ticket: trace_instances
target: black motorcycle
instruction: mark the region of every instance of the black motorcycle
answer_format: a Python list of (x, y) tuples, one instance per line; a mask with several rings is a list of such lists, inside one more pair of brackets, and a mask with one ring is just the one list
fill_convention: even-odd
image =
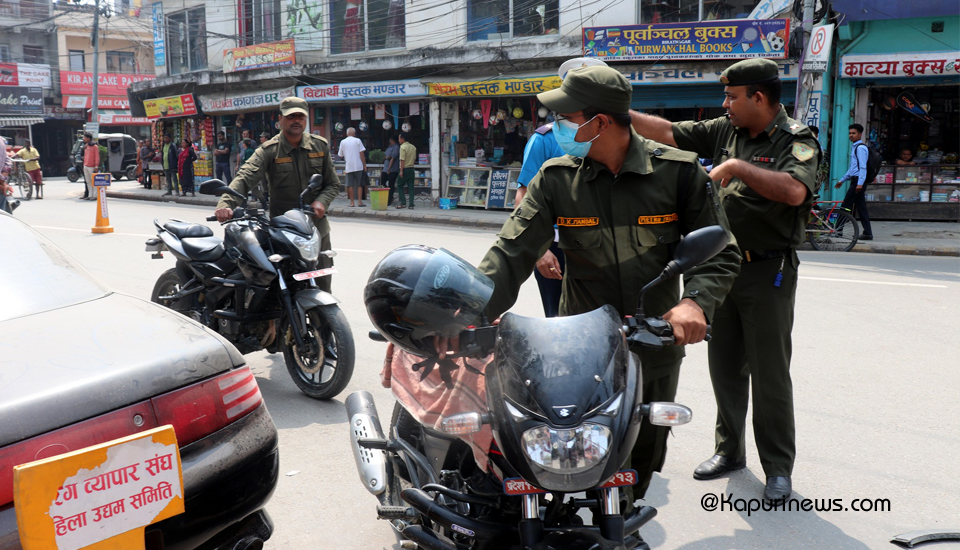
[(199, 192), (206, 195), (230, 194), (243, 201), (225, 225), (225, 238), (221, 241), (208, 226), (172, 220), (162, 224), (153, 220), (159, 234), (146, 242), (146, 249), (155, 259), (162, 258), (162, 250), (170, 251), (177, 260), (176, 266), (162, 273), (154, 287), (151, 299), (189, 317), (218, 332), (245, 354), (265, 349), (271, 353), (282, 351), (287, 368), (296, 385), (307, 395), (316, 399), (330, 399), (339, 394), (348, 384), (354, 368), (355, 348), (351, 330), (337, 299), (317, 287), (313, 279), (334, 274), (336, 268), (316, 269), (320, 255), (332, 257), (336, 252), (320, 250), (320, 235), (307, 215), (313, 215), (312, 209), (304, 204), (305, 196), (322, 186), (322, 176), (314, 175), (300, 199), (301, 207), (269, 219), (263, 210), (248, 208), (246, 198), (219, 180), (209, 180), (200, 185)]
[[(570, 317), (540, 319), (506, 313), (496, 327), (482, 322), (459, 333), (459, 356), (493, 359), (484, 370), (487, 410), (449, 415), (438, 422), (440, 430), (423, 424), (398, 402), (386, 436), (370, 393), (363, 391), (352, 393), (346, 400), (353, 449), (362, 484), (379, 499), (378, 518), (389, 521), (399, 537), (427, 550), (546, 549), (614, 550), (647, 547), (637, 533), (640, 527), (656, 515), (655, 508), (622, 502), (620, 488), (640, 482), (637, 471), (621, 469), (633, 448), (642, 421), (666, 427), (686, 424), (693, 416), (689, 408), (675, 403), (642, 403), (640, 358), (629, 350), (632, 344), (658, 348), (675, 343), (671, 325), (661, 318), (644, 316), (642, 298), (649, 289), (716, 255), (726, 246), (729, 237), (719, 225), (691, 232), (677, 247), (676, 255), (660, 276), (641, 290), (637, 314), (621, 319), (611, 305)], [(460, 265), (425, 268), (412, 293), (428, 289), (433, 295), (405, 311), (409, 318), (413, 307), (437, 309), (457, 296), (437, 290), (450, 278), (469, 271)], [(486, 469), (478, 467), (472, 447), (456, 436), (480, 432), (488, 424), (494, 434)], [(413, 368), (450, 369), (453, 362), (429, 358)], [(404, 327), (386, 322), (381, 329), (392, 338), (403, 337)], [(592, 510), (592, 521), (585, 525), (580, 510)], [(378, 331), (371, 331), (371, 339), (385, 340)]]

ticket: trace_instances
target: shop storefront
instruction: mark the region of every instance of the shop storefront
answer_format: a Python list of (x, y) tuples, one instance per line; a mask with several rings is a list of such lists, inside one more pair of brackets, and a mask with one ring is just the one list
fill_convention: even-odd
[[(212, 118), (203, 114), (197, 108), (198, 104), (193, 93), (175, 96), (144, 100), (143, 104), (147, 117), (152, 123), (151, 132), (153, 149), (158, 152), (162, 150), (164, 135), (170, 135), (171, 141), (179, 147), (182, 139), (187, 139), (193, 144), (199, 159), (194, 163), (195, 183), (197, 184), (213, 177), (213, 157), (212, 150), (215, 145), (214, 122)], [(151, 172), (152, 184), (154, 188), (165, 188), (162, 171), (162, 161), (149, 164)]]
[(534, 76), (461, 82), (428, 82), (431, 96), (441, 98), (441, 107), (443, 135), (444, 197), (457, 200), (459, 206), (498, 209), (512, 209), (515, 201), (519, 171), (525, 145), (536, 129), (546, 122), (545, 117), (548, 113), (536, 99), (536, 94), (559, 87), (561, 83), (559, 76)]
[[(890, 32), (900, 23), (893, 21), (873, 22), (868, 37), (840, 57), (836, 89), (837, 103), (833, 131), (835, 136), (846, 135), (849, 124), (858, 123), (865, 127), (865, 136), (881, 153), (885, 162), (875, 183), (867, 186), (865, 193), (871, 218), (895, 220), (931, 220), (954, 221), (960, 219), (960, 99), (960, 49), (949, 51), (916, 51), (885, 53), (875, 50), (895, 47)], [(835, 138), (832, 151), (831, 181), (837, 181), (849, 166), (850, 142)], [(834, 200), (841, 200), (843, 191), (830, 188)], [(933, 41), (929, 46), (942, 48), (946, 43)], [(952, 41), (958, 42), (955, 31)]]
[(88, 117), (86, 111), (81, 109), (68, 109), (58, 106), (44, 105), (44, 124), (40, 127), (43, 131), (34, 132), (35, 147), (41, 152), (41, 166), (44, 176), (64, 176), (72, 164), (71, 152), (80, 132), (82, 132), (84, 123)]
[(430, 161), (431, 129), (430, 108), (426, 86), (415, 80), (378, 82), (333, 84), (297, 87), (296, 95), (310, 103), (312, 131), (328, 138), (335, 161), (334, 165), (343, 182), (344, 161), (335, 155), (349, 128), (354, 128), (366, 149), (367, 171), (371, 179), (371, 185), (380, 185), (385, 150), (389, 147), (389, 139), (405, 131), (409, 141), (417, 148), (418, 161), (415, 166), (415, 195), (429, 198), (433, 188), (433, 172)]
[(235, 149), (231, 159), (231, 174), (236, 174), (235, 160), (240, 149), (244, 129), (248, 131), (255, 147), (259, 145), (259, 135), (264, 132), (274, 137), (278, 132), (277, 126), (280, 101), (294, 94), (293, 86), (283, 89), (229, 93), (205, 94), (199, 97), (203, 113), (214, 118), (215, 124), (214, 141), (218, 132), (223, 131)]

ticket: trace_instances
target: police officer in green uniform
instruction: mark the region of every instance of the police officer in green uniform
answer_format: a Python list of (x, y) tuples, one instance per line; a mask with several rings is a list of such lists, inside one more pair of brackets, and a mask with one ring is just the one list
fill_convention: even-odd
[(715, 160), (709, 177), (720, 185), (722, 204), (742, 252), (743, 265), (733, 287), (713, 319), (713, 338), (709, 346), (710, 371), (718, 408), (715, 455), (700, 465), (693, 474), (696, 479), (711, 479), (745, 466), (745, 425), (750, 387), (753, 393), (753, 425), (761, 463), (766, 476), (765, 498), (775, 500), (791, 495), (791, 477), (796, 453), (792, 383), (789, 372), (792, 347), (791, 338), (799, 261), (795, 249), (802, 242), (806, 220), (812, 201), (820, 150), (811, 129), (788, 117), (780, 101), (781, 85), (778, 66), (771, 60), (739, 61), (722, 73), (720, 80), (725, 86), (727, 116), (707, 121), (673, 123), (650, 115), (634, 114), (634, 125), (642, 135), (671, 144)]
[[(316, 216), (313, 221), (320, 234), (322, 251), (331, 250), (330, 229), (325, 213), (331, 202), (338, 196), (340, 184), (330, 157), (328, 141), (322, 137), (305, 132), (308, 110), (306, 100), (294, 97), (286, 97), (280, 104), (280, 134), (264, 142), (238, 172), (229, 187), (245, 196), (259, 185), (261, 179), (265, 178), (268, 186), (270, 199), (269, 212), (271, 216), (281, 215), (288, 210), (299, 208), (301, 192), (308, 187), (310, 177), (315, 174), (323, 175), (323, 185), (315, 195), (307, 198)], [(232, 218), (232, 209), (239, 205), (239, 200), (225, 193), (219, 201), (215, 215), (221, 223)], [(331, 292), (331, 275), (316, 279), (319, 289)], [(318, 261), (318, 269), (333, 266), (332, 258), (321, 255)]]
[[(527, 192), (478, 268), (496, 283), (487, 313), (493, 319), (514, 305), (521, 285), (529, 277), (537, 261), (553, 243), (555, 223), (559, 232), (559, 245), (567, 257), (559, 315), (579, 314), (609, 304), (622, 315), (635, 314), (640, 288), (658, 276), (670, 260), (682, 235), (701, 227), (728, 224), (709, 180), (693, 154), (647, 140), (637, 135), (630, 127), (631, 86), (619, 72), (603, 65), (570, 70), (560, 89), (539, 94), (537, 98), (557, 115), (553, 131), (567, 155), (546, 161), (529, 184)], [(644, 297), (647, 314), (662, 316), (672, 322), (678, 345), (658, 352), (636, 348), (642, 359), (643, 402), (674, 400), (684, 345), (702, 341), (715, 308), (720, 304), (739, 271), (740, 258), (733, 238), (719, 255), (686, 274), (682, 300), (678, 281), (664, 283)], [(642, 479), (634, 489), (634, 497), (643, 497), (654, 471), (660, 471), (665, 459), (668, 429), (644, 422), (630, 462)]]

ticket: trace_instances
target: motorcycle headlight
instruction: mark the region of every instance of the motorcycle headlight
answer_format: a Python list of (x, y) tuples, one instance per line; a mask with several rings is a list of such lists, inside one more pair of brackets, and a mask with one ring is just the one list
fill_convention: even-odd
[(316, 228), (313, 228), (311, 237), (307, 238), (295, 233), (289, 232), (284, 230), (282, 233), (289, 242), (298, 249), (302, 259), (308, 262), (317, 262), (320, 251), (320, 237)]
[(554, 429), (544, 425), (529, 429), (522, 436), (523, 449), (529, 459), (547, 471), (560, 474), (572, 474), (584, 471), (600, 463), (606, 455), (610, 447), (612, 436), (610, 429), (602, 425), (588, 422), (572, 429)]

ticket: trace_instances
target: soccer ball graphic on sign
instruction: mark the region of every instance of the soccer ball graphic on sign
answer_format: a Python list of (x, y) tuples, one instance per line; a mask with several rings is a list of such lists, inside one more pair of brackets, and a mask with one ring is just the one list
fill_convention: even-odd
[(785, 44), (784, 38), (776, 32), (771, 32), (767, 34), (767, 39), (773, 51), (783, 51)]

